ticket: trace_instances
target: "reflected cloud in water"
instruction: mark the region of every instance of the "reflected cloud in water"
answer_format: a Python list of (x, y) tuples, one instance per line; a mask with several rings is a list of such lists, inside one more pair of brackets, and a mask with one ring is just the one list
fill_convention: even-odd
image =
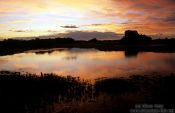
[(51, 73), (51, 72), (56, 73), (60, 75), (67, 76), (67, 75), (78, 76), (83, 77), (81, 78), (93, 79), (101, 77), (125, 76), (132, 74), (137, 74), (144, 73), (144, 74), (153, 72), (166, 73), (175, 72), (174, 70), (175, 62), (175, 53), (164, 53), (144, 52), (140, 53), (131, 51), (101, 51), (94, 49), (80, 49), (76, 48), (70, 49), (66, 49), (62, 48), (64, 49), (41, 50), (36, 51), (28, 51), (25, 53), (18, 54), (6, 56), (0, 56), (0, 70), (25, 71), (24, 72), (38, 73), (42, 72)]

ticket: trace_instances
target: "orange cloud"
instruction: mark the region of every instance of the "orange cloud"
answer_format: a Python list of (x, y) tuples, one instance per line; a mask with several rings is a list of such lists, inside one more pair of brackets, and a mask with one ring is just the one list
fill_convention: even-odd
[[(34, 34), (42, 35), (47, 34), (40, 31), (44, 29), (46, 31), (52, 28), (52, 31), (57, 31), (64, 32), (67, 30), (59, 28), (61, 26), (72, 25), (81, 26), (75, 30), (82, 31), (89, 31), (110, 32), (123, 33), (127, 29), (135, 29), (144, 33), (149, 34), (153, 34), (162, 32), (166, 34), (173, 34), (175, 31), (175, 0), (0, 0), (0, 28), (4, 30), (3, 32), (7, 31), (12, 28), (21, 29), (30, 29), (35, 30), (39, 33)], [(18, 36), (17, 34), (11, 34), (11, 37)], [(4, 24), (7, 28), (3, 28)], [(28, 36), (30, 34), (24, 35), (22, 36)], [(66, 26), (70, 28), (72, 26)], [(20, 33), (20, 38), (22, 35)]]

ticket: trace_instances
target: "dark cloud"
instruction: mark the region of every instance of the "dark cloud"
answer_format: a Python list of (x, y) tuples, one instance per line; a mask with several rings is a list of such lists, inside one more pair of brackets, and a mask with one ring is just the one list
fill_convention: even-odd
[(90, 25), (88, 26), (97, 26), (106, 25), (104, 24), (92, 24)]
[(174, 11), (171, 15), (165, 18), (165, 21), (175, 23), (175, 13)]
[(99, 40), (117, 40), (122, 38), (123, 36), (123, 34), (117, 34), (114, 32), (106, 32), (90, 31), (70, 31), (66, 33), (57, 33), (59, 34), (53, 33), (52, 35), (48, 35), (35, 37), (16, 37), (16, 39), (24, 39), (28, 40), (38, 38), (42, 39), (55, 38), (59, 38), (57, 37), (64, 38), (69, 37), (74, 39), (77, 40), (89, 40), (95, 38)]
[(49, 32), (54, 33), (59, 31), (53, 30), (49, 30), (46, 32)]
[(69, 25), (71, 26), (61, 26), (59, 27), (66, 28), (78, 28), (78, 27), (74, 25)]
[(93, 32), (87, 31), (73, 31), (66, 33), (62, 36), (74, 38), (76, 40), (89, 40), (95, 38), (99, 40), (114, 40), (119, 39), (124, 35), (120, 34), (117, 34), (113, 32), (103, 32), (91, 31)]
[(16, 32), (31, 32), (31, 30), (21, 30), (11, 29), (7, 31)]
[(175, 6), (175, 0), (112, 0), (116, 6), (116, 7), (120, 7), (118, 8), (123, 11), (123, 14), (119, 15), (121, 16), (119, 17), (126, 18), (129, 20), (131, 19), (133, 21), (139, 23), (163, 23), (170, 23), (174, 24), (175, 14), (174, 16)]

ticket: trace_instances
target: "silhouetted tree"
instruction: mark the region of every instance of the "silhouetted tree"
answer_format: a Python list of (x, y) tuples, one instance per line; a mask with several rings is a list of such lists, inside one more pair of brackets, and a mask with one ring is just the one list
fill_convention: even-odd
[(122, 42), (128, 44), (145, 43), (150, 43), (151, 41), (151, 37), (149, 37), (145, 35), (141, 35), (136, 31), (131, 30), (127, 30), (126, 32), (125, 30), (125, 34), (123, 38), (122, 37)]

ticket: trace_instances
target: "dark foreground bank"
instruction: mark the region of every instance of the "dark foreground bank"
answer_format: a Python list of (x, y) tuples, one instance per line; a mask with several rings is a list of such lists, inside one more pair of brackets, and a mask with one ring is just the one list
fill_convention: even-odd
[(64, 77), (53, 74), (43, 74), (39, 75), (31, 74), (22, 74), (18, 72), (14, 72), (0, 71), (0, 112), (3, 113), (66, 113), (123, 113), (134, 112), (136, 107), (138, 110), (138, 106), (143, 106), (139, 109), (146, 109), (142, 107), (147, 106), (146, 110), (151, 110), (151, 106), (158, 106), (157, 110), (163, 109), (164, 110), (173, 110), (175, 107), (175, 92), (174, 88), (175, 84), (175, 74), (170, 74), (166, 76), (155, 74), (157, 75), (134, 75), (127, 78), (109, 78), (97, 79), (93, 84), (89, 81), (83, 80), (78, 77), (70, 77), (72, 76)]

